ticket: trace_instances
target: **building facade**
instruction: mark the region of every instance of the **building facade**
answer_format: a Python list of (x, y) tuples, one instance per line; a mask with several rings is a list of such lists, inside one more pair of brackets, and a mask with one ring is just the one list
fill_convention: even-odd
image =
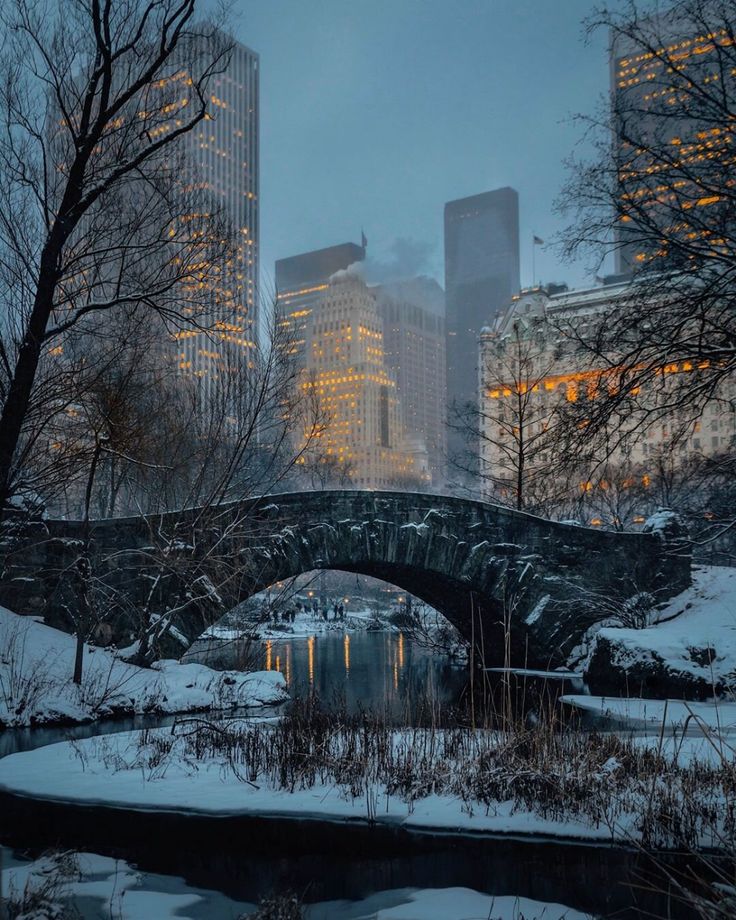
[[(209, 117), (181, 139), (186, 166), (193, 182), (208, 193), (225, 218), (236, 242), (233, 258), (220, 268), (218, 282), (210, 290), (211, 312), (203, 328), (187, 328), (175, 334), (179, 370), (204, 380), (206, 390), (208, 381), (216, 379), (227, 360), (247, 366), (250, 354), (257, 344), (258, 328), (259, 231), (259, 56), (237, 41), (233, 47), (228, 67), (224, 72), (213, 77), (210, 86)], [(181, 78), (186, 79), (186, 71), (181, 71)]]
[[(449, 202), (445, 205), (444, 222), (446, 316), (446, 356), (449, 406), (459, 408), (466, 405), (478, 408), (478, 363), (477, 342), (482, 329), (520, 288), (519, 223), (518, 193), (509, 187), (496, 190)], [(454, 454), (463, 449), (463, 439), (457, 432), (450, 435), (450, 452)], [(473, 454), (477, 448), (471, 442), (470, 449)]]
[(301, 386), (306, 393), (314, 395), (324, 415), (324, 429), (315, 440), (313, 449), (326, 460), (345, 470), (353, 485), (359, 488), (411, 487), (428, 483), (429, 477), (426, 449), (407, 438), (401, 422), (395, 381), (389, 374), (385, 360), (384, 333), (375, 295), (358, 276), (346, 272), (333, 279), (322, 293), (305, 329), (304, 365)]
[(447, 404), (445, 318), (444, 292), (439, 284), (425, 276), (403, 281), (384, 284), (373, 288), (383, 325), (385, 364), (390, 375), (396, 382), (401, 420), (406, 436), (426, 448), (433, 485), (437, 485), (444, 480), (447, 446), (446, 408)]
[(306, 339), (309, 322), (328, 288), (333, 275), (364, 259), (366, 251), (364, 246), (349, 242), (277, 260), (275, 264), (276, 304), (277, 322), (279, 326), (279, 340), (288, 350), (297, 369), (304, 368), (306, 359)]
[[(479, 339), (481, 430), (479, 457), (484, 492), (488, 498), (514, 503), (514, 497), (524, 488), (531, 499), (570, 508), (576, 498), (591, 493), (648, 486), (663, 456), (678, 465), (692, 457), (711, 457), (733, 446), (736, 435), (736, 411), (723, 408), (729, 400), (736, 406), (736, 386), (732, 383), (725, 400), (710, 401), (698, 419), (682, 418), (676, 411), (660, 413), (656, 424), (637, 426), (633, 412), (630, 430), (619, 419), (614, 439), (615, 447), (605, 461), (582, 465), (573, 476), (569, 462), (562, 474), (558, 465), (560, 441), (557, 409), (567, 403), (585, 404), (594, 400), (610, 379), (611, 365), (591, 366), (577, 347), (578, 337), (584, 339), (619, 306), (630, 306), (631, 282), (620, 282), (588, 289), (550, 293), (541, 287), (520, 292), (493, 326), (485, 329)], [(699, 369), (688, 362), (663, 364), (661, 387), (648, 398), (637, 389), (634, 394), (644, 407), (663, 404), (656, 401), (682, 382), (683, 375), (692, 375), (694, 385)], [(630, 520), (607, 521), (592, 510), (586, 524), (626, 526), (642, 522), (634, 514)], [(611, 470), (621, 473), (622, 481), (614, 484)], [(534, 502), (523, 501), (524, 508)]]

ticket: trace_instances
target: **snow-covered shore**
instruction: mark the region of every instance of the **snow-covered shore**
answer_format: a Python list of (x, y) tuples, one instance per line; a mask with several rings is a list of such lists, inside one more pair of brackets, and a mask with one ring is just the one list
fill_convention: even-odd
[[(37, 918), (67, 916), (66, 907), (73, 910), (80, 900), (99, 904), (99, 908), (122, 920), (170, 920), (184, 916), (237, 917), (258, 914), (255, 903), (238, 902), (217, 891), (192, 888), (167, 877), (151, 875), (134, 868), (125, 861), (93, 853), (72, 852), (19, 862), (0, 872), (0, 889), (6, 893), (13, 907), (32, 904)], [(353, 920), (467, 920), (470, 916), (498, 920), (586, 920), (588, 916), (561, 904), (543, 902), (513, 895), (495, 896), (465, 888), (452, 887), (432, 889), (395, 889), (371, 894), (354, 901), (318, 903), (305, 906), (305, 918), (338, 920), (349, 917)]]
[(234, 671), (216, 671), (199, 664), (182, 664), (173, 660), (158, 661), (152, 669), (140, 668), (123, 662), (103, 648), (85, 645), (82, 682), (78, 687), (72, 681), (76, 639), (72, 636), (51, 628), (31, 617), (19, 616), (0, 607), (0, 728), (57, 723), (79, 723), (110, 716), (146, 713), (173, 713), (231, 709), (238, 707), (278, 704), (288, 698), (282, 674), (272, 671), (245, 673)]
[[(631, 843), (642, 839), (642, 813), (654, 779), (643, 777), (627, 779), (615, 756), (594, 770), (584, 794), (591, 796), (591, 807), (563, 813), (545, 791), (537, 804), (526, 805), (514, 791), (514, 767), (504, 779), (492, 765), (484, 775), (494, 792), (457, 792), (458, 783), (447, 782), (448, 771), (461, 775), (463, 766), (440, 758), (445, 776), (434, 770), (432, 783), (409, 795), (390, 791), (377, 779), (361, 781), (360, 792), (348, 775), (338, 783), (316, 778), (314, 782), (297, 781), (285, 789), (266, 774), (253, 773), (239, 759), (235, 769), (225, 755), (193, 756), (186, 737), (173, 738), (169, 729), (130, 732), (56, 744), (36, 750), (14, 754), (0, 760), (0, 791), (37, 799), (138, 811), (160, 811), (217, 817), (249, 816), (312, 819), (321, 821), (384, 824), (416, 831), (469, 834), (507, 834), (594, 842)], [(717, 772), (720, 757), (706, 737), (661, 741), (654, 736), (634, 739), (632, 749), (658, 749), (667, 764), (667, 796), (678, 788), (690, 788), (677, 769), (694, 767), (702, 777), (711, 767)], [(699, 791), (703, 803), (689, 802), (690, 807), (709, 809), (719, 805), (718, 780)], [(442, 747), (436, 739), (425, 744), (413, 729), (412, 741), (407, 741), (410, 732), (394, 732), (394, 743), (418, 744), (417, 750)], [(703, 846), (716, 846), (721, 829), (701, 824)], [(549, 790), (562, 778), (551, 764), (545, 786)], [(479, 761), (469, 765), (478, 777)], [(733, 758), (729, 747), (724, 756)]]
[[(207, 629), (200, 638), (200, 643), (204, 640), (217, 640), (234, 641), (244, 638), (255, 638), (263, 640), (271, 640), (305, 638), (337, 631), (364, 631), (370, 626), (379, 622), (374, 614), (368, 608), (346, 612), (344, 619), (335, 619), (333, 612), (329, 610), (329, 619), (325, 620), (321, 614), (302, 612), (297, 612), (293, 623), (290, 621), (274, 623), (268, 621), (244, 625), (244, 626), (215, 624)], [(382, 628), (390, 629), (388, 622), (381, 622)]]
[(699, 734), (714, 732), (720, 737), (728, 737), (729, 741), (736, 731), (736, 703), (719, 701), (705, 703), (676, 700), (659, 700), (636, 698), (621, 698), (571, 694), (560, 696), (561, 701), (579, 709), (632, 728), (653, 730), (658, 732), (662, 728), (669, 736), (674, 732), (690, 731)]

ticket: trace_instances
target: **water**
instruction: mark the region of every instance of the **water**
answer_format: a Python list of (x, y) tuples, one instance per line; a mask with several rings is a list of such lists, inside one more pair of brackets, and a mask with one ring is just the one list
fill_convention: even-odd
[[(639, 867), (641, 856), (623, 850), (548, 842), (410, 834), (398, 828), (351, 827), (286, 820), (189, 818), (168, 814), (130, 815), (91, 808), (71, 809), (62, 805), (9, 802), (0, 800), (0, 839), (12, 847), (3, 852), (4, 861), (22, 858), (22, 849), (35, 856), (51, 845), (122, 857), (143, 873), (140, 885), (148, 891), (181, 895), (199, 894), (202, 899), (177, 916), (233, 918), (248, 912), (261, 897), (287, 890), (297, 891), (310, 905), (309, 920), (367, 917), (407, 899), (406, 889), (464, 887), (494, 895), (515, 895), (568, 904), (582, 911), (604, 914), (630, 906), (634, 895), (624, 884)], [(382, 709), (396, 723), (420, 719), (423, 700), (430, 699), (433, 706), (456, 706), (466, 696), (466, 672), (395, 632), (335, 632), (314, 637), (273, 639), (257, 650), (260, 666), (282, 670), (293, 695), (317, 694), (327, 705), (335, 701), (353, 711), (362, 706)], [(148, 716), (72, 728), (43, 728), (0, 733), (0, 756), (72, 737), (171, 723), (173, 719)], [(84, 917), (109, 916), (100, 905), (84, 901)], [(242, 650), (222, 643), (217, 653), (235, 660)]]
[(301, 639), (270, 640), (265, 643), (263, 667), (282, 671), (292, 696), (316, 695), (329, 704), (335, 702), (353, 712), (361, 707), (383, 710), (392, 721), (413, 722), (425, 701), (444, 707), (458, 705), (468, 684), (465, 669), (456, 667), (444, 656), (438, 656), (408, 641), (402, 633), (386, 632), (345, 632)]
[[(346, 631), (335, 629), (316, 636), (299, 636), (268, 639), (259, 643), (237, 640), (209, 639), (196, 642), (186, 659), (218, 668), (237, 668), (242, 661), (251, 669), (277, 670), (283, 673), (292, 697), (316, 696), (328, 706), (344, 708), (352, 713), (365, 709), (381, 712), (390, 723), (402, 725), (453, 720), (460, 712), (470, 719), (470, 690), (467, 668), (448, 656), (414, 643), (400, 631)], [(552, 680), (526, 675), (488, 673), (475, 681), (475, 714), (482, 725), (492, 723), (494, 714), (503, 712), (508, 692), (513, 697), (516, 715), (529, 715), (541, 705), (553, 705), (560, 695), (567, 692), (583, 692), (582, 682), (576, 679)]]

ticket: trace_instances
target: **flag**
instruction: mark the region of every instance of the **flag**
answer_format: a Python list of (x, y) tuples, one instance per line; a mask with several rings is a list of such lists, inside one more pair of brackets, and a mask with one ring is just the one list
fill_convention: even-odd
[(544, 241), (540, 238), (534, 234), (533, 239), (533, 244), (536, 245), (544, 245)]
[(365, 249), (367, 246), (367, 239), (362, 229), (361, 232), (361, 246)]

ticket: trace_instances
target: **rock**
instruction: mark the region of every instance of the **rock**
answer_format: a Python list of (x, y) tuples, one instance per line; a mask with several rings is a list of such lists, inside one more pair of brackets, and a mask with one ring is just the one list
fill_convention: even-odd
[(717, 655), (712, 647), (690, 649), (690, 655), (694, 664), (703, 669), (701, 674), (697, 674), (697, 669), (685, 670), (666, 660), (657, 651), (648, 649), (637, 649), (635, 655), (609, 635), (616, 630), (607, 630), (606, 634), (598, 635), (585, 672), (586, 679), (592, 695), (611, 696), (631, 696), (653, 699), (671, 698), (678, 699), (704, 700), (727, 692), (728, 688), (723, 681), (712, 681), (707, 668)]

